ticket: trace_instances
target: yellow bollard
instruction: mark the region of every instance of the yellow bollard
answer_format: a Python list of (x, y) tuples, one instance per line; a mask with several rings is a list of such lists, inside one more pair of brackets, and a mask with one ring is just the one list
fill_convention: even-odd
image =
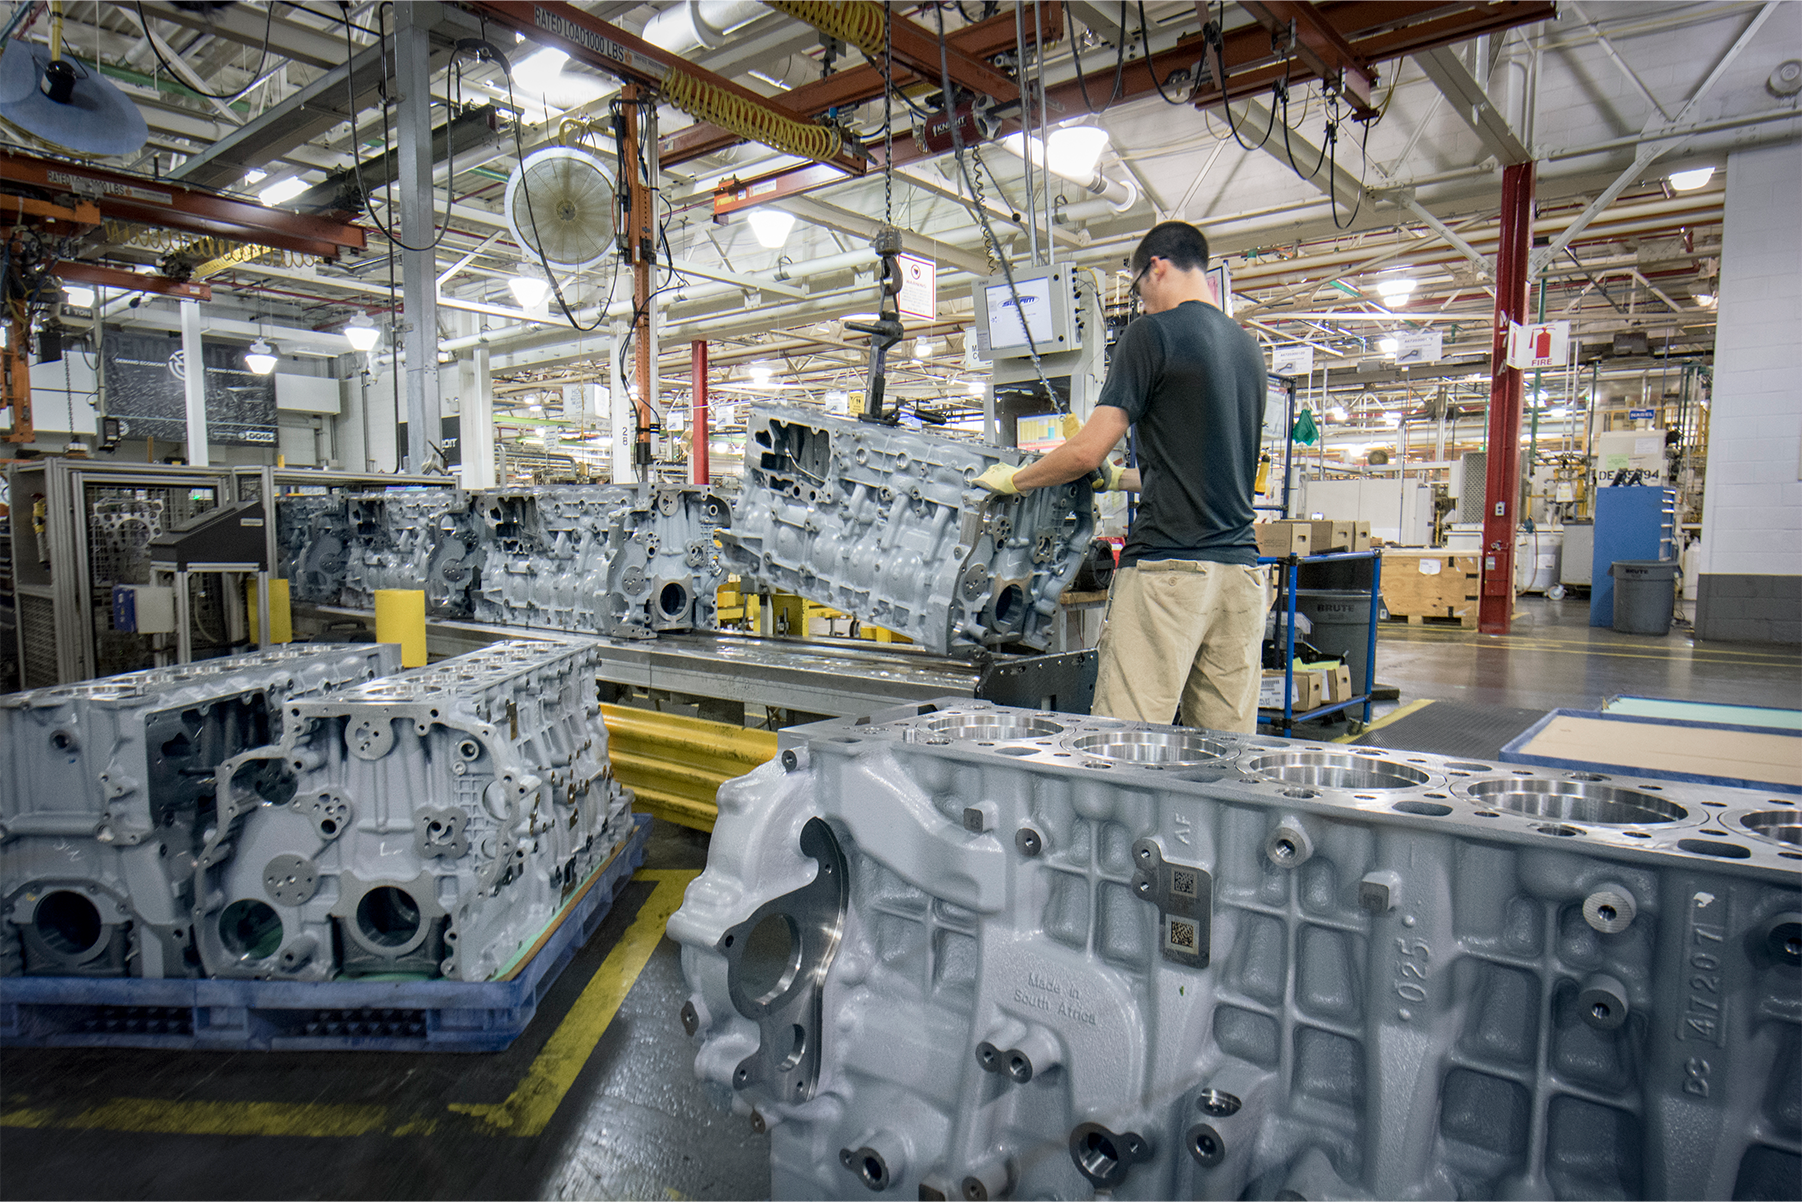
[(420, 667), (427, 663), (425, 612), (425, 595), (423, 590), (375, 590), (376, 641), (383, 643), (398, 643), (401, 648), (401, 663), (404, 668)]
[[(290, 597), (290, 582), (284, 578), (274, 577), (271, 581), (270, 604), (270, 622), (273, 644), (288, 644), (293, 642)], [(260, 625), (258, 611), (258, 585), (256, 577), (252, 576), (246, 581), (247, 615), (251, 643), (260, 643)]]

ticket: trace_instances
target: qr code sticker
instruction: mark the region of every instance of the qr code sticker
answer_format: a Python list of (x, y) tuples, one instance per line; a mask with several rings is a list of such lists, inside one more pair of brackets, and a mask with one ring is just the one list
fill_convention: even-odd
[(1196, 947), (1196, 926), (1192, 923), (1176, 919), (1169, 919), (1167, 941), (1169, 947), (1194, 953)]
[(1197, 890), (1197, 874), (1191, 869), (1171, 868), (1170, 889), (1171, 894), (1192, 897), (1196, 896)]

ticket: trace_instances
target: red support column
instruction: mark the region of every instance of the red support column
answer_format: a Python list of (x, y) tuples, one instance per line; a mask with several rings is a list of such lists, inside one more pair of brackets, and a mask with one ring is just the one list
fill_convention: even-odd
[(1505, 167), (1496, 266), (1497, 283), (1492, 352), (1492, 389), (1489, 409), (1479, 631), (1501, 635), (1509, 632), (1514, 600), (1514, 553), (1521, 479), (1520, 442), (1524, 397), (1522, 372), (1506, 364), (1509, 323), (1524, 324), (1527, 318), (1529, 258), (1531, 248), (1536, 165), (1530, 162)]
[(692, 396), (691, 415), (691, 451), (692, 483), (706, 487), (709, 483), (709, 443), (710, 433), (707, 371), (708, 357), (706, 341), (697, 340), (691, 343)]

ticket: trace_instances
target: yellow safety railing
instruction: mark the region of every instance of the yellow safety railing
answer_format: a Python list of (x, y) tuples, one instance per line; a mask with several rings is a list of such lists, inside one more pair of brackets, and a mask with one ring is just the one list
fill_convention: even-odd
[(772, 732), (746, 729), (727, 724), (615, 705), (601, 706), (609, 737), (609, 751), (616, 779), (636, 792), (638, 809), (684, 826), (711, 832), (718, 815), (716, 796), (721, 784), (751, 771), (776, 756), (777, 736)]

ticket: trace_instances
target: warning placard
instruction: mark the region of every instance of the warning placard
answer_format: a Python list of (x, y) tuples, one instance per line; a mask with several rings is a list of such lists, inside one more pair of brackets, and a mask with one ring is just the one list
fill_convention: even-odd
[(897, 256), (902, 278), (902, 286), (897, 299), (900, 314), (923, 319), (935, 319), (937, 303), (936, 282), (936, 265), (933, 261), (909, 255), (904, 254)]

